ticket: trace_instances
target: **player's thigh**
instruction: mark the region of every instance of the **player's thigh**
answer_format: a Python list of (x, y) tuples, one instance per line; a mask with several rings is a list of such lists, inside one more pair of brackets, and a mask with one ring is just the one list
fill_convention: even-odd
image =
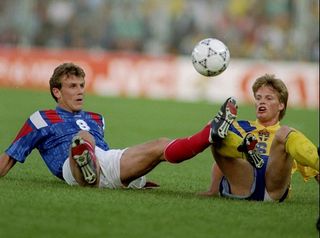
[(151, 141), (145, 143), (130, 147), (126, 150), (123, 154), (120, 161), (120, 176), (122, 181), (128, 181), (146, 174), (162, 161), (164, 160), (163, 153), (164, 149), (170, 142), (170, 140), (166, 138), (159, 138), (159, 139)]
[(285, 146), (287, 135), (290, 133), (291, 129), (285, 126), (283, 126), (277, 131), (274, 139), (271, 146), (270, 151), (266, 172), (266, 186), (267, 190), (272, 198), (276, 199), (281, 196), (288, 187), (291, 179), (292, 159), (291, 160), (286, 152)]
[(241, 158), (235, 158), (217, 157), (217, 155), (216, 154), (215, 159), (219, 167), (224, 175), (227, 179), (231, 187), (231, 190), (236, 194), (238, 193), (242, 195), (248, 194), (250, 192), (252, 185), (254, 181), (254, 169), (250, 164), (250, 163), (245, 160)]

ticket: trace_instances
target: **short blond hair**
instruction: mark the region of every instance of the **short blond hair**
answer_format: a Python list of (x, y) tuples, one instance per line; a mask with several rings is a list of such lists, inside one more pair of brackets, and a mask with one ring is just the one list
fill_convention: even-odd
[(279, 120), (283, 119), (285, 115), (287, 106), (288, 98), (289, 95), (288, 90), (285, 84), (282, 80), (275, 77), (275, 75), (267, 74), (264, 75), (256, 79), (252, 87), (252, 90), (255, 97), (257, 90), (263, 86), (268, 86), (273, 88), (277, 93), (279, 101), (284, 104), (284, 107), (279, 116)]

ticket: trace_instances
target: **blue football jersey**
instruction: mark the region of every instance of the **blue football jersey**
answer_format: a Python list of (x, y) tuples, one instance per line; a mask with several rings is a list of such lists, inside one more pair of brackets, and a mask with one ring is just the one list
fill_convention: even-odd
[(104, 150), (108, 150), (110, 148), (104, 139), (104, 126), (105, 128), (104, 118), (99, 114), (91, 112), (80, 111), (75, 113), (69, 112), (57, 106), (56, 110), (47, 110), (37, 111), (29, 117), (12, 143), (6, 151), (7, 154), (14, 159), (22, 163), (35, 147), (38, 150), (50, 171), (56, 176), (62, 179), (62, 167), (64, 162), (69, 156), (70, 147), (73, 136), (81, 130), (87, 130), (95, 139), (97, 146)]

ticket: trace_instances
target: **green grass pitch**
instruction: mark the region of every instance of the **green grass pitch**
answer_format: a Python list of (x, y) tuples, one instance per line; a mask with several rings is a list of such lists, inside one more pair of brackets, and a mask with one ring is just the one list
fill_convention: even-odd
[[(0, 179), (0, 237), (11, 238), (15, 237), (46, 238), (116, 237), (137, 238), (144, 237), (159, 238), (246, 237), (286, 237), (297, 238), (319, 237), (315, 224), (319, 214), (319, 186), (313, 179), (305, 184), (298, 173), (293, 176), (293, 190), (292, 197), (284, 203), (267, 203), (229, 200), (214, 198), (200, 198), (196, 193), (207, 190), (210, 180), (210, 172), (213, 160), (208, 149), (193, 159), (178, 165), (163, 163), (149, 174), (149, 179), (160, 183), (161, 188), (150, 190), (114, 190), (71, 187), (51, 175), (41, 159), (37, 151), (33, 152), (24, 164), (16, 164), (6, 177)], [(183, 137), (195, 132), (211, 119), (220, 106), (203, 102), (194, 103), (101, 97), (87, 94), (85, 110), (100, 112), (105, 116), (107, 126), (105, 134), (111, 148), (122, 148), (160, 137)], [(49, 92), (6, 89), (0, 88), (0, 151), (5, 150), (28, 116), (36, 110), (54, 108), (55, 104)], [(289, 108), (283, 124), (288, 124), (304, 132), (315, 144), (319, 146), (319, 131), (318, 110), (306, 110)], [(239, 118), (255, 118), (252, 106), (240, 105)]]

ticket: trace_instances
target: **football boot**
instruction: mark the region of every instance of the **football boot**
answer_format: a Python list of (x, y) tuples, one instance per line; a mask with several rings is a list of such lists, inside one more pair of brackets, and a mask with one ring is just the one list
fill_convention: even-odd
[(237, 116), (237, 108), (236, 100), (232, 97), (230, 97), (224, 102), (215, 118), (213, 120), (212, 119), (209, 139), (210, 143), (214, 143), (212, 142), (218, 141), (225, 138), (228, 132), (228, 130), (230, 126), (236, 118)]
[(245, 137), (242, 143), (238, 148), (238, 151), (244, 153), (247, 160), (252, 166), (258, 169), (262, 168), (264, 161), (256, 148), (258, 141), (254, 135), (250, 133), (248, 133)]
[(96, 157), (94, 153), (94, 149), (90, 143), (79, 136), (75, 136), (72, 140), (71, 153), (72, 159), (75, 160), (80, 169), (85, 181), (90, 184), (96, 183), (95, 182), (97, 178)]

